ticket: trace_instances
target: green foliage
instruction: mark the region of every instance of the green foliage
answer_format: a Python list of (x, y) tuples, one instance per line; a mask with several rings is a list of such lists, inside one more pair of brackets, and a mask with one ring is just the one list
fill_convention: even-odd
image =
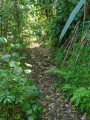
[[(3, 37), (7, 38), (9, 40), (8, 43), (12, 42), (13, 40), (14, 44), (16, 42), (23, 43), (25, 34), (24, 30), (26, 30), (26, 25), (25, 25), (27, 21), (27, 19), (28, 15), (27, 17), (28, 12), (25, 11), (30, 10), (30, 9), (27, 5), (25, 6), (23, 5), (27, 3), (27, 0), (23, 0), (23, 2), (20, 1), (22, 0), (1, 0), (0, 3), (0, 27), (1, 25), (0, 30), (0, 36)], [(29, 5), (29, 2), (28, 3)]]
[(0, 37), (0, 44), (5, 43), (7, 43), (7, 39), (3, 37)]
[(82, 105), (80, 107), (82, 111), (84, 110), (88, 111), (88, 108), (90, 108), (90, 87), (84, 88), (86, 87), (79, 87), (79, 89), (75, 90), (73, 94), (73, 97), (71, 98), (71, 102), (75, 102), (75, 106)]
[[(45, 31), (47, 38), (48, 36), (48, 40), (49, 40), (51, 45), (57, 47), (55, 46), (59, 46), (59, 40), (60, 34), (64, 26), (64, 25), (66, 22), (69, 16), (70, 12), (72, 12), (72, 11), (77, 3), (77, 0), (75, 2), (69, 1), (71, 2), (60, 0), (62, 1), (57, 1), (52, 4), (53, 6), (52, 7), (53, 11), (53, 15), (51, 15), (50, 20), (51, 21), (46, 22)], [(70, 31), (73, 26), (69, 29), (69, 33)], [(68, 34), (67, 32), (66, 36), (66, 38)]]
[(9, 54), (4, 54), (1, 56), (4, 61), (9, 61), (9, 60), (11, 57), (11, 55)]
[[(76, 23), (81, 25), (81, 29), (83, 25), (83, 21), (85, 22), (84, 20), (88, 21), (90, 20), (89, 11), (90, 11), (88, 5), (89, 7), (89, 1), (86, 1), (86, 5), (85, 9), (87, 10), (82, 9), (84, 8), (83, 5), (85, 2), (85, 0), (80, 0), (80, 2), (77, 0), (73, 1), (71, 0), (67, 1), (59, 0), (61, 1), (56, 1), (52, 3), (51, 4), (49, 0), (49, 5), (50, 3), (52, 7), (49, 11), (48, 9), (48, 14), (50, 14), (52, 10), (52, 14), (49, 16), (49, 20), (46, 22), (45, 23), (45, 28), (44, 26), (45, 31), (45, 35), (47, 39), (48, 40), (50, 45), (53, 46), (58, 47), (64, 43), (64, 42), (73, 31), (73, 29)], [(85, 24), (85, 29), (87, 28), (88, 24)], [(61, 42), (60, 44), (60, 39), (61, 39), (62, 39), (64, 36), (64, 38)], [(61, 38), (60, 38), (60, 35), (61, 33)], [(84, 15), (85, 13), (85, 17)], [(68, 19), (68, 23), (67, 21)], [(70, 25), (71, 23), (71, 27)], [(65, 24), (65, 28), (64, 26)], [(68, 28), (68, 32), (67, 30)], [(49, 10), (49, 7), (48, 8)]]
[[(28, 78), (27, 79), (27, 74), (31, 73), (31, 70), (24, 67), (24, 69), (23, 70), (23, 66), (19, 65), (22, 64), (21, 61), (19, 61), (22, 56), (17, 52), (16, 53), (17, 49), (22, 51), (21, 44), (17, 43), (18, 44), (13, 44), (13, 48), (12, 46), (7, 52), (8, 43), (7, 42), (7, 47), (3, 47), (5, 52), (3, 55), (3, 49), (1, 49), (0, 54), (1, 52), (0, 60), (1, 64), (0, 65), (0, 118), (4, 120), (8, 119), (17, 120), (22, 120), (26, 119), (30, 120), (34, 120), (41, 117), (43, 111), (43, 107), (38, 105), (37, 103), (39, 99), (40, 101), (40, 92), (39, 92), (37, 87), (34, 83), (32, 79)], [(1, 40), (0, 42), (2, 42)], [(23, 53), (22, 54), (23, 56)]]
[(60, 36), (60, 41), (61, 41), (65, 34), (68, 28), (75, 17), (78, 12), (85, 2), (87, 0), (80, 0), (80, 1), (76, 7), (75, 8), (70, 15), (70, 17), (69, 17), (65, 26), (62, 31), (61, 35)]
[[(45, 47), (47, 40), (48, 40), (49, 45), (55, 46), (56, 50), (61, 44), (62, 49), (58, 49), (56, 57), (56, 65), (60, 69), (54, 68), (50, 71), (59, 76), (60, 80), (54, 85), (60, 84), (61, 90), (65, 91), (70, 99), (71, 97), (71, 102), (75, 103), (75, 106), (80, 106), (81, 110), (87, 112), (89, 109), (89, 90), (89, 77), (88, 73), (90, 72), (88, 67), (90, 63), (89, 60), (90, 46), (89, 48), (90, 42), (90, 35), (88, 34), (87, 38), (84, 45), (83, 38), (80, 42), (83, 32), (87, 29), (90, 19), (89, 10), (90, 12), (89, 1), (86, 1), (86, 8), (79, 6), (71, 20), (72, 22), (74, 15), (75, 19), (64, 37), (65, 39), (59, 44), (59, 36), (70, 14), (78, 3), (78, 0), (73, 1), (71, 0), (42, 0), (1, 0), (0, 3), (0, 81), (1, 79), (0, 88), (0, 114), (1, 119), (14, 119), (25, 120), (23, 119), (33, 120), (40, 117), (43, 110), (43, 108), (37, 105), (38, 99), (40, 99), (40, 94), (38, 90), (33, 81), (29, 77), (31, 73), (30, 67), (33, 66), (27, 63), (26, 62), (24, 67), (24, 63), (26, 56), (25, 51), (27, 45), (37, 38), (41, 39), (43, 43), (41, 47)], [(79, 29), (77, 33), (74, 37), (73, 42), (71, 41), (73, 37), (68, 40), (66, 44), (63, 44), (70, 34), (71, 33), (72, 37), (75, 31), (73, 29), (76, 23), (80, 25)], [(81, 95), (82, 90), (86, 91)], [(80, 10), (76, 16), (75, 16), (77, 12), (80, 8)], [(72, 43), (70, 46), (69, 41)], [(85, 0), (81, 0), (82, 3)]]
[[(80, 108), (82, 112), (86, 112), (88, 116), (89, 112), (90, 104), (90, 89), (89, 84), (90, 80), (89, 69), (90, 62), (89, 64), (90, 54), (89, 56), (90, 50), (90, 33), (89, 35), (90, 30), (87, 31), (87, 35), (86, 37), (82, 43), (78, 41), (78, 37), (77, 39), (73, 44), (73, 49), (70, 50), (68, 54), (66, 61), (65, 58), (66, 54), (68, 50), (69, 49), (64, 50), (64, 46), (63, 49), (60, 51), (55, 53), (57, 53), (56, 59), (56, 63), (58, 68), (53, 68), (48, 71), (51, 72), (57, 75), (58, 75), (59, 79), (56, 84), (59, 86), (60, 86), (60, 90), (64, 91), (68, 97), (74, 105), (75, 107), (79, 107)], [(81, 34), (81, 31), (78, 36), (80, 40), (80, 35), (81, 37), (81, 41), (84, 35)], [(63, 52), (64, 51), (66, 52)]]

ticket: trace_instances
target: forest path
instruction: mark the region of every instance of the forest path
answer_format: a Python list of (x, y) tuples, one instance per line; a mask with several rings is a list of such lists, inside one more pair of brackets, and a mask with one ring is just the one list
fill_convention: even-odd
[(54, 63), (51, 54), (52, 54), (50, 50), (47, 45), (45, 48), (43, 48), (41, 47), (39, 42), (37, 40), (30, 45), (30, 49), (28, 49), (27, 54), (27, 60), (30, 65), (31, 63), (33, 67), (31, 68), (32, 70), (32, 78), (37, 86), (38, 86), (39, 90), (41, 93), (42, 101), (39, 101), (42, 103), (40, 103), (44, 108), (43, 116), (42, 116), (41, 120), (80, 120), (81, 116), (79, 115), (78, 114), (77, 110), (76, 110), (70, 105), (68, 100), (65, 97), (63, 93), (59, 92), (59, 88), (57, 86), (54, 90), (53, 87), (53, 85), (57, 79), (58, 78), (50, 73), (46, 72), (48, 70), (52, 67)]

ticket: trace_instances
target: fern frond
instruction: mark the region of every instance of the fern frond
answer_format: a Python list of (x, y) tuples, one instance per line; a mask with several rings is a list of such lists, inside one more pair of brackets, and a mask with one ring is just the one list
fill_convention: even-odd
[(47, 71), (50, 72), (54, 74), (61, 74), (66, 75), (67, 73), (58, 69), (59, 68), (52, 68), (49, 70)]
[(77, 88), (73, 85), (73, 86), (70, 84), (65, 84), (62, 88), (63, 91), (71, 90), (75, 89), (74, 90)]
[[(77, 105), (81, 104), (82, 111), (85, 107), (88, 108), (89, 108), (90, 102), (90, 90), (89, 90), (84, 87), (81, 87), (75, 91), (72, 98), (71, 97), (71, 102), (75, 102), (76, 103), (75, 106), (79, 106)], [(83, 106), (83, 107), (82, 108), (82, 106)]]

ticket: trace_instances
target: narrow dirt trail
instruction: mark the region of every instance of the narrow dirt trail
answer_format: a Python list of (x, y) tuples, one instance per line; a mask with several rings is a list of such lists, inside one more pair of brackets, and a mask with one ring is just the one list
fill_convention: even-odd
[[(78, 115), (78, 111), (76, 110), (72, 107), (71, 106), (68, 101), (64, 96), (62, 92), (61, 94), (59, 91), (59, 89), (58, 87), (54, 89), (53, 90), (53, 85), (57, 78), (57, 77), (51, 74), (46, 72), (48, 70), (53, 66), (54, 62), (53, 63), (52, 58), (50, 50), (49, 51), (48, 46), (44, 48), (40, 47), (40, 43), (36, 42), (35, 42), (31, 44), (30, 49), (28, 49), (27, 54), (27, 59), (28, 63), (33, 65), (32, 70), (32, 78), (37, 86), (38, 86), (39, 90), (41, 93), (42, 100), (40, 104), (44, 107), (44, 110), (43, 115), (41, 120), (80, 120), (81, 116), (82, 115)], [(68, 105), (70, 106), (67, 106)]]

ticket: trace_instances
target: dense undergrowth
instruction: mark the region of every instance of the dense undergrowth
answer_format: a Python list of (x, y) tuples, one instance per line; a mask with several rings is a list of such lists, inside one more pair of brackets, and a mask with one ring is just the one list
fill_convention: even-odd
[(1, 0), (0, 3), (0, 120), (33, 120), (41, 117), (41, 114), (43, 110), (43, 107), (38, 105), (38, 101), (41, 100), (40, 93), (37, 87), (34, 83), (32, 79), (30, 77), (31, 72), (30, 67), (32, 67), (32, 65), (30, 65), (27, 63), (26, 62), (26, 48), (30, 43), (31, 32), (29, 27), (30, 23), (29, 21), (30, 17), (29, 13), (30, 9), (29, 5), (27, 5), (27, 0), (21, 1), (23, 0)]
[[(8, 44), (7, 40), (5, 38), (1, 38), (0, 36), (0, 119), (3, 120), (7, 120), (5, 119), (12, 120), (23, 120), (27, 119), (29, 120), (33, 120), (37, 118), (41, 117), (41, 114), (43, 110), (43, 107), (37, 105), (38, 100), (40, 100), (40, 94), (37, 87), (34, 83), (32, 79), (30, 79), (31, 70), (29, 69), (27, 69), (27, 65), (30, 67), (30, 65), (24, 63), (25, 61), (25, 51), (20, 43), (13, 44), (13, 43)], [(4, 47), (1, 46), (3, 45)], [(22, 54), (21, 52), (22, 50)]]
[[(90, 57), (89, 52), (90, 54), (90, 36), (90, 35), (88, 30), (86, 40), (82, 41), (82, 40), (84, 36), (81, 38), (81, 42), (79, 44), (78, 40), (74, 41), (73, 42), (71, 50), (69, 52), (68, 50), (69, 48), (65, 50), (65, 48), (62, 48), (62, 50), (59, 49), (59, 52), (56, 52), (56, 60), (57, 68), (53, 68), (49, 71), (59, 76), (59, 80), (57, 80), (57, 84), (54, 84), (60, 86), (60, 91), (64, 91), (66, 94), (68, 98), (70, 98), (71, 103), (74, 103), (74, 106), (80, 108), (82, 112), (86, 113), (88, 113), (84, 115), (89, 115), (90, 101), (90, 83), (89, 85), (90, 79), (89, 79), (90, 77), (89, 72), (90, 72), (89, 68), (90, 64), (89, 61)], [(66, 47), (65, 45), (64, 47)], [(82, 42), (84, 43), (81, 43)], [(68, 54), (67, 52), (68, 51)]]

